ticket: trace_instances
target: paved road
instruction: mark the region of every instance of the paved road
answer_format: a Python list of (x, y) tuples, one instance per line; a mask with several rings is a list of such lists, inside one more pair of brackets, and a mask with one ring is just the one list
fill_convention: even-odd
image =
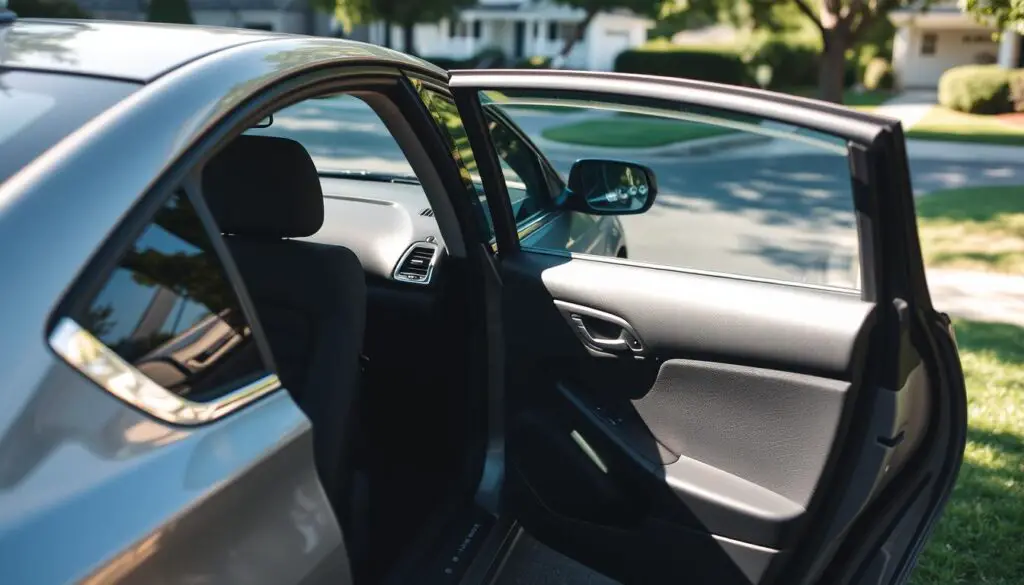
[[(856, 236), (846, 158), (838, 154), (801, 149), (788, 153), (769, 145), (710, 155), (638, 156), (621, 155), (653, 167), (661, 189), (655, 207), (643, 215), (622, 218), (630, 257), (641, 261), (813, 283), (852, 286), (857, 269)], [(276, 118), (268, 133), (289, 135), (304, 143), (321, 166), (412, 173), (404, 157), (385, 127), (363, 103), (323, 101), (299, 105)], [(918, 194), (965, 185), (1024, 184), (1024, 153), (1018, 163), (971, 160), (970, 147), (964, 147), (964, 162), (921, 159), (911, 161), (914, 188)], [(562, 150), (547, 153), (557, 168), (565, 174), (575, 159), (591, 156), (608, 156), (581, 147), (570, 152)], [(565, 116), (540, 115), (516, 116), (526, 132), (535, 134)]]

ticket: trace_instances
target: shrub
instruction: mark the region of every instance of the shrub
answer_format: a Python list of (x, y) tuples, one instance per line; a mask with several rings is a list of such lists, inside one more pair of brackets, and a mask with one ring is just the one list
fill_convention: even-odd
[(89, 14), (83, 10), (72, 0), (10, 0), (7, 7), (21, 18), (60, 18), (75, 19), (90, 18)]
[(752, 60), (755, 65), (768, 65), (772, 71), (770, 87), (774, 89), (815, 86), (818, 81), (818, 61), (820, 52), (818, 48), (806, 43), (793, 42), (783, 37), (777, 37), (768, 39), (755, 48)]
[(532, 57), (526, 58), (520, 60), (515, 64), (515, 68), (524, 69), (550, 69), (552, 60), (550, 57), (536, 56)]
[(748, 85), (752, 81), (747, 66), (735, 51), (719, 48), (703, 48), (675, 45), (668, 43), (657, 43), (619, 53), (615, 61), (615, 71), (620, 72), (686, 78), (738, 85)]
[(187, 0), (152, 0), (149, 5), (147, 20), (151, 22), (186, 24), (194, 24), (190, 8)]
[(868, 62), (864, 72), (863, 81), (864, 87), (868, 90), (876, 90), (880, 89), (885, 90), (892, 89), (894, 82), (892, 69), (888, 61), (882, 58), (875, 58)]
[(431, 63), (445, 70), (472, 68), (472, 63), (466, 60), (455, 59), (447, 57), (439, 57), (423, 56), (422, 59)]
[(1009, 70), (993, 65), (968, 65), (949, 69), (940, 78), (938, 96), (940, 105), (953, 110), (976, 114), (999, 114), (1013, 111), (1013, 104), (1011, 100), (1011, 80), (1018, 78), (1023, 74), (1020, 70)]
[(1024, 112), (1024, 70), (1017, 70), (1010, 80), (1010, 99), (1014, 111), (1019, 112)]
[(501, 68), (506, 66), (507, 59), (504, 53), (500, 48), (494, 47), (489, 47), (483, 49), (471, 58), (472, 66), (476, 68)]

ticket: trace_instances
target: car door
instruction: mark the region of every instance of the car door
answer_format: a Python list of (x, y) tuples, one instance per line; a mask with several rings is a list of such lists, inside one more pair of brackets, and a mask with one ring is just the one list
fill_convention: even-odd
[[(965, 441), (965, 392), (949, 319), (932, 308), (921, 259), (903, 137), (899, 122), (814, 101), (755, 90), (689, 81), (604, 73), (533, 71), (454, 71), (450, 83), (467, 125), (490, 202), (496, 230), (515, 234), (515, 223), (493, 147), (481, 125), (481, 95), (532, 104), (623, 111), (599, 119), (596, 131), (645, 112), (744, 132), (760, 139), (745, 146), (732, 137), (732, 151), (676, 146), (658, 156), (660, 198), (628, 212), (644, 211), (678, 261), (675, 266), (657, 254), (632, 261), (537, 248), (515, 238), (499, 252), (507, 365), (504, 396), (506, 457), (503, 505), (535, 539), (623, 583), (896, 583), (905, 580), (955, 481)], [(757, 234), (778, 235), (784, 223), (786, 245), (759, 244), (757, 259), (714, 244)], [(849, 212), (840, 212), (828, 191), (818, 187), (825, 158), (788, 158), (802, 147), (828, 154), (829, 188), (847, 192)], [(847, 229), (851, 239), (833, 238), (817, 248), (818, 257), (796, 270), (804, 238), (824, 237), (833, 224)], [(605, 149), (599, 158), (625, 160), (641, 150)], [(651, 237), (652, 228), (626, 225), (627, 238)], [(695, 184), (724, 192), (717, 200), (694, 195)], [(758, 169), (746, 182), (736, 179), (748, 169)]]

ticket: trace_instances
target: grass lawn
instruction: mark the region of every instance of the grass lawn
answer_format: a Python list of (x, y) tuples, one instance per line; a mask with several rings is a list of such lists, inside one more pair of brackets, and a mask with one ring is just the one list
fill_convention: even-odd
[(587, 120), (546, 129), (541, 133), (544, 138), (557, 142), (590, 146), (634, 148), (653, 147), (734, 133), (734, 129), (698, 123), (693, 123), (673, 120), (645, 119), (634, 117), (618, 117), (599, 120)]
[(981, 187), (956, 189), (937, 192), (918, 198), (916, 204), (919, 221), (919, 231), (926, 264), (934, 267), (1016, 273), (1024, 273), (1024, 185), (1008, 187)]
[(968, 391), (969, 420), (968, 445), (956, 488), (939, 524), (912, 575), (911, 585), (1019, 585), (1024, 575), (1024, 329), (1013, 325), (984, 323), (959, 320), (955, 324)]
[(967, 114), (936, 106), (929, 111), (922, 119), (911, 127), (907, 133), (907, 139), (954, 141), (1024, 146), (1024, 125), (1009, 124), (993, 116)]
[[(877, 90), (858, 92), (851, 89), (846, 89), (843, 95), (843, 105), (853, 108), (869, 110), (880, 105), (895, 95), (892, 91), (884, 90)], [(817, 98), (818, 92), (817, 88), (794, 88), (796, 89), (778, 90), (786, 93), (811, 98)]]

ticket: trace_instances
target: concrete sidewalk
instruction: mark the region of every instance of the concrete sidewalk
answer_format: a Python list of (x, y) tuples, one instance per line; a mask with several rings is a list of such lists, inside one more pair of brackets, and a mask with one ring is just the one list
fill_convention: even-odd
[(927, 278), (934, 305), (939, 310), (944, 311), (955, 317), (983, 321), (1010, 323), (1024, 327), (1024, 276), (938, 269), (927, 269)]

